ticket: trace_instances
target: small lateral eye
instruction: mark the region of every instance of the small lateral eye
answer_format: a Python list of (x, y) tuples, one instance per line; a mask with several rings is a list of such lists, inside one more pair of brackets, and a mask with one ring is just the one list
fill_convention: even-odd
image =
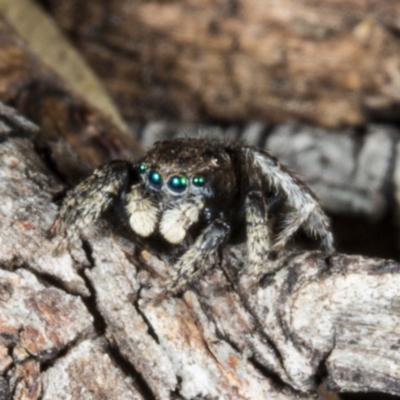
[(148, 178), (153, 187), (160, 188), (162, 185), (162, 179), (161, 174), (156, 171), (152, 170), (149, 173)]
[(193, 176), (192, 182), (194, 186), (200, 187), (204, 186), (205, 182), (205, 178), (204, 177), (196, 176), (194, 178)]
[(144, 164), (140, 163), (137, 166), (137, 168), (140, 174), (142, 174), (146, 172), (146, 166)]
[(182, 176), (172, 176), (168, 181), (168, 187), (173, 191), (179, 193), (183, 193), (187, 188), (188, 182), (186, 177)]

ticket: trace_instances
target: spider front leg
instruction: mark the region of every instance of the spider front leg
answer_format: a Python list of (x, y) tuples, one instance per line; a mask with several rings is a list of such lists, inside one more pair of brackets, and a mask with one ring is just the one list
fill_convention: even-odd
[(246, 235), (247, 233), (248, 267), (245, 269), (252, 275), (258, 276), (265, 273), (271, 272), (269, 266), (268, 258), (271, 248), (270, 236), (267, 224), (268, 220), (267, 211), (265, 201), (262, 193), (258, 191), (252, 191), (246, 196), (245, 203)]
[(95, 170), (92, 175), (86, 179), (68, 193), (50, 230), (52, 234), (61, 233), (65, 233), (67, 237), (72, 237), (87, 226), (93, 224), (108, 207), (121, 193), (126, 187), (130, 178), (131, 167), (129, 163), (124, 161), (113, 161)]
[(179, 293), (184, 287), (194, 281), (199, 274), (206, 271), (213, 266), (212, 259), (217, 253), (219, 248), (227, 239), (230, 233), (230, 228), (228, 224), (218, 218), (210, 224), (199, 236), (194, 243), (180, 258), (174, 266), (169, 279), (166, 284), (163, 295)]

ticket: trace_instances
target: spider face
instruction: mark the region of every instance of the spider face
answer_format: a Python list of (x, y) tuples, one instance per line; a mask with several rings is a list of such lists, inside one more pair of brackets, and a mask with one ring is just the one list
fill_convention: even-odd
[[(300, 228), (309, 236), (320, 240), (325, 251), (329, 254), (334, 252), (333, 238), (328, 220), (312, 192), (277, 160), (262, 149), (230, 142), (207, 139), (176, 139), (156, 144), (141, 161), (136, 164), (120, 161), (113, 161), (96, 170), (92, 175), (67, 194), (53, 227), (65, 225), (68, 236), (94, 222), (106, 208), (117, 202), (122, 205), (132, 231), (144, 240), (152, 236), (160, 237), (173, 245), (183, 246), (184, 251), (174, 268), (167, 290), (176, 293), (197, 273), (206, 267), (210, 256), (215, 256), (222, 245), (231, 239), (233, 233), (244, 229), (248, 252), (248, 263), (256, 275), (268, 272), (268, 254), (270, 250), (279, 251)], [(283, 199), (289, 211), (284, 215), (281, 231), (271, 233), (267, 224), (271, 197)], [(192, 240), (186, 241), (189, 236)]]
[(201, 194), (211, 196), (214, 191), (216, 185), (222, 186), (222, 190), (226, 190), (230, 191), (235, 184), (235, 178), (233, 165), (229, 154), (223, 151), (218, 151), (212, 146), (204, 146), (204, 143), (199, 142), (188, 139), (179, 139), (172, 141), (158, 142), (149, 152), (142, 162), (137, 164), (137, 168), (141, 176), (143, 182), (147, 190), (152, 191), (157, 191), (166, 197), (171, 197), (197, 195)]
[(158, 142), (142, 161), (134, 165), (140, 177), (140, 183), (132, 188), (126, 199), (126, 208), (132, 230), (140, 236), (147, 237), (159, 231), (162, 237), (170, 243), (175, 244), (181, 243), (187, 235), (188, 230), (212, 213), (216, 215), (218, 207), (212, 206), (223, 197), (232, 198), (237, 190), (236, 183), (235, 169), (229, 154), (204, 143), (187, 139), (181, 139), (172, 141)]

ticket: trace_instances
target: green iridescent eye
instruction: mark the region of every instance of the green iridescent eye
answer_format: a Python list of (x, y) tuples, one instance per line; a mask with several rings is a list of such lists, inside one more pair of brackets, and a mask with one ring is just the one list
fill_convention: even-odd
[(149, 172), (148, 178), (153, 187), (160, 188), (162, 185), (162, 178), (161, 174), (156, 171), (153, 170)]
[(205, 182), (205, 178), (203, 177), (194, 177), (192, 180), (193, 185), (199, 187), (200, 187), (204, 186)]
[(146, 166), (144, 164), (140, 163), (137, 166), (139, 173), (143, 174), (144, 173), (146, 172)]
[(171, 190), (175, 192), (180, 193), (184, 192), (187, 188), (188, 182), (186, 177), (182, 176), (172, 176), (168, 181), (168, 186)]

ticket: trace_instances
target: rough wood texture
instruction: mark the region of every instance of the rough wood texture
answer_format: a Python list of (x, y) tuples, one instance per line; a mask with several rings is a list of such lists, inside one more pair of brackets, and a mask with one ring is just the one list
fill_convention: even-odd
[[(36, 56), (5, 20), (0, 19), (0, 100), (15, 107), (22, 113), (39, 125), (40, 131), (36, 138), (38, 142), (46, 142), (50, 149), (50, 153), (57, 150), (57, 143), (60, 138), (64, 139), (76, 153), (92, 166), (96, 166), (112, 158), (129, 158), (140, 152), (139, 147), (130, 135), (118, 128), (102, 113), (74, 93), (62, 79)], [(57, 158), (52, 159), (57, 163)]]
[(56, 398), (87, 399), (176, 399), (180, 398), (291, 399), (297, 396), (293, 388), (303, 393), (303, 399), (311, 399), (322, 377), (334, 390), (400, 392), (399, 343), (400, 266), (394, 262), (339, 254), (326, 261), (319, 252), (286, 253), (275, 261), (280, 268), (275, 274), (266, 276), (256, 286), (249, 277), (241, 247), (225, 248), (222, 264), (209, 272), (181, 297), (165, 299), (159, 306), (150, 302), (168, 272), (168, 266), (146, 252), (135, 255), (131, 245), (110, 231), (105, 221), (86, 232), (81, 241), (67, 243), (58, 237), (49, 240), (47, 233), (56, 212), (52, 197), (60, 187), (51, 171), (38, 156), (32, 143), (33, 127), (7, 108), (0, 107), (1, 155), (0, 224), (0, 394), (2, 399), (52, 399)]
[(113, 0), (84, 2), (77, 0), (40, 0), (69, 35), (101, 78), (126, 117), (153, 119), (166, 118), (203, 121), (205, 117), (229, 121), (261, 118), (276, 121), (298, 118), (327, 126), (359, 125), (371, 118), (399, 120), (399, 32), (400, 6), (396, 0), (353, 0), (349, 1), (269, 0), (230, 0), (194, 2), (190, 0), (174, 1), (149, 1)]

